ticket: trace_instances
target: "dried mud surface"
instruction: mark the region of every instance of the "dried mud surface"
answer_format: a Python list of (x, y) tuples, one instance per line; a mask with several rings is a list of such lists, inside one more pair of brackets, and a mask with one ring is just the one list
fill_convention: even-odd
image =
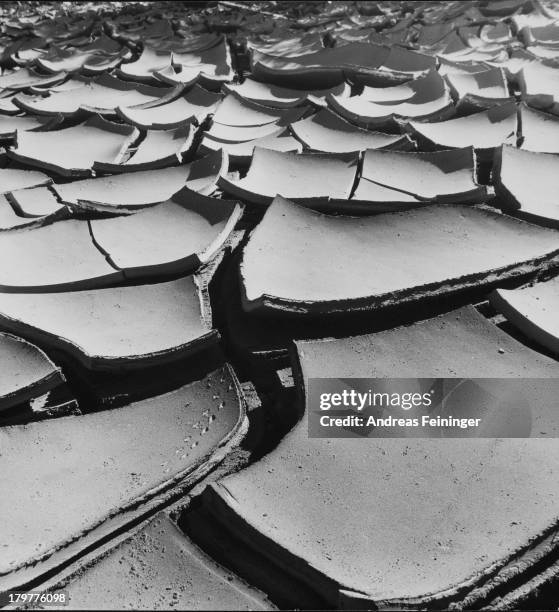
[[(389, 1), (300, 2), (223, 0), (198, 2), (4, 2), (0, 4), (0, 590), (69, 591), (71, 609), (555, 609), (559, 607), (558, 466), (555, 381), (558, 376), (559, 246), (557, 195), (559, 115), (559, 6), (555, 0)], [(362, 440), (308, 438), (308, 377), (525, 378), (530, 417), (507, 405), (490, 423), (506, 423), (532, 439), (495, 438), (490, 424), (484, 439), (383, 438), (373, 429)], [(481, 410), (484, 399), (465, 383), (453, 391), (467, 411)]]

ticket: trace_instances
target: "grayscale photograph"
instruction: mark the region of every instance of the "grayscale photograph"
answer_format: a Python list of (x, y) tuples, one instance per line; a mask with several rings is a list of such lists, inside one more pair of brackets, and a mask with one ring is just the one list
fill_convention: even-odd
[(0, 6), (0, 610), (258, 610), (559, 611), (559, 0), (197, 1), (1, 1)]

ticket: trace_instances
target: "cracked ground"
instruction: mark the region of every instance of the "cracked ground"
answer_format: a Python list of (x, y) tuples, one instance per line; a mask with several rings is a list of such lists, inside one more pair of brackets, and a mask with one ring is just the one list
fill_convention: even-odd
[[(559, 427), (556, 423), (559, 337), (559, 4), (551, 0), (474, 0), (462, 2), (2, 2), (0, 9), (0, 607), (82, 609), (390, 609), (559, 610)], [(448, 382), (444, 397), (465, 416), (486, 418), (481, 434), (381, 435), (376, 424), (361, 430), (344, 424), (344, 437), (311, 435), (313, 384), (324, 378), (361, 388), (354, 379), (395, 379)]]

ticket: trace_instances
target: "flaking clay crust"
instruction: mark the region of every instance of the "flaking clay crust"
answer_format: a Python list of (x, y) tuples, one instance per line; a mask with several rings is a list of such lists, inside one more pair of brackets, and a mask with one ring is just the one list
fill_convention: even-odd
[(0, 333), (0, 365), (2, 373), (0, 380), (0, 411), (10, 408), (24, 401), (32, 399), (46, 393), (64, 381), (61, 372), (42, 350), (22, 339), (10, 334)]
[(110, 285), (123, 280), (123, 275), (107, 262), (103, 254), (96, 248), (91, 239), (87, 221), (74, 219), (68, 219), (42, 227), (29, 229), (21, 232), (3, 232), (0, 236), (0, 257), (5, 261), (17, 262), (17, 266), (1, 266), (0, 271), (0, 291), (37, 292), (50, 290), (57, 291), (69, 291)]
[(438, 148), (445, 149), (466, 147), (471, 146), (478, 150), (488, 149), (492, 150), (504, 143), (514, 144), (517, 127), (517, 111), (514, 103), (508, 103), (503, 105), (494, 107), (488, 110), (462, 117), (441, 121), (430, 122), (408, 121), (407, 125), (411, 135), (416, 138), (420, 138)]
[(62, 201), (74, 209), (99, 212), (118, 213), (133, 212), (138, 209), (166, 201), (185, 187), (208, 196), (214, 191), (219, 177), (228, 170), (228, 156), (220, 149), (202, 158), (187, 164), (154, 170), (144, 170), (55, 185), (53, 187)]
[[(413, 210), (360, 218), (322, 214), (278, 197), (268, 209), (260, 223), (252, 233), (244, 249), (240, 272), (243, 294), (243, 306), (247, 311), (290, 312), (300, 315), (377, 309), (389, 305), (414, 301), (482, 283), (495, 283), (535, 269), (536, 262), (556, 263), (559, 246), (556, 232), (487, 210), (455, 204), (426, 206)], [(499, 240), (500, 249), (495, 250), (492, 243)]]
[(156, 49), (146, 45), (137, 61), (124, 64), (116, 71), (121, 78), (133, 81), (147, 82), (149, 83), (155, 81), (154, 73), (165, 68), (171, 64), (172, 55), (170, 51), (165, 50), (159, 51)]
[(215, 140), (208, 136), (204, 136), (200, 144), (200, 152), (207, 153), (221, 149), (227, 153), (231, 164), (237, 164), (245, 166), (250, 164), (256, 147), (282, 152), (301, 153), (303, 149), (303, 145), (289, 134), (289, 131), (282, 128), (278, 129), (274, 128), (274, 133), (269, 136), (241, 142), (224, 142)]
[(58, 90), (54, 89), (47, 98), (39, 97), (31, 98), (21, 93), (16, 98), (16, 104), (26, 112), (47, 115), (61, 114), (66, 117), (76, 116), (81, 110), (90, 113), (114, 115), (118, 106), (126, 108), (145, 108), (169, 102), (178, 96), (182, 90), (175, 87), (165, 87), (159, 88), (123, 81), (117, 77), (106, 74), (93, 78), (81, 77), (76, 78), (74, 87), (63, 87)]
[[(182, 610), (264, 610), (275, 609), (262, 593), (252, 588), (207, 556), (190, 541), (174, 522), (165, 513), (160, 513), (139, 531), (64, 584), (64, 589), (70, 593), (74, 609), (101, 609), (114, 607), (121, 608), (132, 605), (137, 608), (169, 608), (176, 607)], [(185, 585), (185, 575), (188, 579)]]
[(538, 109), (559, 114), (557, 107), (557, 102), (559, 99), (559, 79), (553, 66), (540, 62), (532, 62), (523, 66), (518, 77), (520, 88), (524, 99), (529, 105)]
[(64, 206), (58, 202), (54, 194), (48, 187), (38, 186), (40, 187), (21, 189), (12, 191), (6, 196), (18, 214), (24, 217), (35, 218), (59, 213)]
[(87, 73), (96, 73), (114, 68), (122, 61), (132, 56), (130, 50), (105, 35), (101, 35), (95, 40), (75, 48), (70, 52), (66, 49), (51, 48), (46, 54), (37, 58), (36, 63), (42, 70), (52, 73), (63, 71), (71, 73), (81, 69)]
[(554, 115), (533, 109), (526, 105), (521, 105), (520, 109), (521, 123), (521, 148), (524, 150), (543, 153), (559, 153), (559, 117)]
[(500, 312), (516, 327), (524, 334), (539, 345), (544, 347), (554, 354), (559, 356), (559, 321), (557, 315), (559, 307), (559, 279), (556, 277), (551, 280), (537, 283), (532, 286), (514, 290), (498, 289), (492, 292), (490, 299), (492, 305)]
[[(1, 501), (5, 532), (0, 559), (0, 577), (49, 556), (58, 549), (83, 536), (96, 526), (131, 507), (159, 495), (179, 483), (206, 464), (211, 464), (213, 454), (242, 427), (245, 415), (230, 369), (224, 367), (210, 373), (202, 379), (171, 392), (117, 409), (79, 416), (64, 417), (27, 425), (0, 428), (2, 450), (0, 478), (3, 491), (11, 491)], [(29, 504), (30, 495), (41, 497), (41, 504)], [(12, 487), (15, 474), (21, 486)]]
[[(367, 201), (370, 182), (396, 191), (392, 197), (386, 193), (381, 194), (388, 200), (398, 201), (402, 193), (413, 197), (419, 201), (457, 202), (462, 204), (470, 202), (474, 203), (483, 200), (486, 194), (486, 189), (475, 182), (475, 164), (474, 151), (470, 146), (465, 148), (442, 152), (404, 152), (367, 150), (364, 155), (360, 180), (352, 199)], [(372, 197), (373, 201), (380, 199)]]
[(254, 78), (286, 87), (306, 87), (322, 89), (338, 85), (347, 78), (362, 85), (383, 86), (404, 82), (417, 77), (423, 76), (437, 64), (435, 58), (392, 46), (361, 42), (353, 42), (339, 47), (319, 49), (315, 52), (288, 57), (274, 56), (272, 51), (268, 54), (252, 49), (251, 58), (251, 67)]
[(236, 126), (226, 125), (214, 122), (209, 130), (205, 134), (205, 138), (210, 138), (219, 142), (230, 143), (236, 143), (243, 142), (280, 134), (286, 129), (275, 122), (263, 125), (249, 126)]
[(9, 156), (18, 161), (67, 177), (90, 177), (95, 161), (111, 162), (118, 158), (121, 151), (137, 140), (139, 133), (136, 128), (107, 121), (99, 117), (95, 117), (76, 126), (48, 132), (26, 131), (18, 132), (16, 145), (8, 151)]
[(127, 277), (149, 276), (156, 278), (158, 274), (172, 273), (179, 274), (191, 273), (217, 253), (229, 236), (242, 212), (242, 206), (234, 202), (203, 196), (189, 190), (183, 190), (164, 203), (140, 211), (132, 215), (102, 219), (94, 219), (89, 222), (94, 242), (116, 268), (121, 269)]
[(424, 119), (430, 121), (435, 121), (445, 119), (454, 115), (454, 108), (448, 88), (445, 82), (436, 70), (431, 70), (423, 79), (423, 86), (418, 86), (411, 97), (400, 101), (379, 103), (371, 101), (367, 91), (358, 96), (342, 99), (332, 95), (327, 98), (329, 106), (337, 113), (346, 119), (365, 128), (376, 128), (389, 127), (394, 123), (394, 119), (398, 117)]
[[(497, 152), (495, 162), (495, 176), (494, 180), (496, 192), (501, 198), (502, 206), (505, 210), (513, 210), (517, 215), (535, 223), (557, 228), (559, 227), (559, 204), (555, 195), (559, 186), (559, 158), (555, 155), (528, 151), (505, 145)], [(526, 182), (526, 172), (530, 174), (531, 180)]]
[(349, 123), (328, 109), (324, 109), (311, 116), (291, 124), (290, 128), (295, 136), (305, 145), (305, 149), (312, 151), (331, 153), (347, 153), (372, 149), (394, 149), (405, 150), (413, 148), (413, 144), (406, 135), (381, 133), (362, 129)]
[(354, 43), (340, 48), (328, 49), (320, 49), (315, 52), (291, 57), (279, 57), (255, 50), (251, 51), (251, 68), (253, 76), (258, 80), (286, 87), (321, 89), (331, 88), (343, 83), (345, 79), (344, 68), (349, 65), (355, 70), (355, 66), (362, 66), (367, 70), (378, 67), (389, 54), (388, 48), (377, 45), (371, 45), (364, 43)]
[(147, 130), (144, 138), (137, 147), (125, 150), (112, 162), (94, 162), (93, 167), (96, 172), (115, 173), (148, 170), (170, 166), (179, 165), (192, 148), (194, 137), (194, 130), (189, 126), (168, 130)]
[(244, 199), (256, 204), (269, 204), (279, 192), (285, 197), (295, 198), (300, 202), (326, 200), (330, 199), (341, 200), (349, 199), (357, 171), (358, 153), (352, 153), (343, 155), (313, 154), (300, 155), (255, 147), (247, 176), (234, 182), (223, 176), (219, 180), (218, 185), (230, 195)]
[(0, 168), (0, 193), (6, 193), (20, 189), (25, 189), (33, 187), (48, 185), (52, 183), (52, 179), (44, 173), (39, 171), (13, 168)]
[(61, 72), (53, 74), (40, 74), (32, 68), (24, 68), (7, 74), (0, 75), (0, 87), (10, 89), (15, 91), (25, 89), (32, 86), (46, 86), (53, 85), (64, 80), (67, 76), (65, 72)]
[(302, 106), (309, 100), (325, 105), (325, 99), (328, 94), (332, 94), (342, 97), (349, 97), (351, 89), (347, 83), (343, 83), (335, 87), (320, 90), (313, 90), (309, 92), (306, 88), (302, 90), (285, 88), (272, 85), (249, 78), (248, 78), (241, 84), (224, 84), (224, 90), (241, 98), (266, 106), (274, 108), (287, 108), (297, 106)]
[(282, 109), (269, 107), (228, 94), (219, 105), (213, 117), (213, 121), (224, 126), (241, 127), (253, 127), (262, 126), (275, 123), (279, 126), (286, 126), (290, 123), (298, 119), (308, 111), (308, 106)]
[[(42, 195), (32, 193), (38, 191), (44, 194), (45, 187), (39, 187), (19, 190), (0, 196), (0, 232), (25, 229), (38, 228), (69, 216), (68, 209)], [(25, 204), (25, 210), (20, 205), (20, 201)], [(32, 194), (28, 199), (27, 194)]]
[(208, 115), (214, 112), (223, 96), (221, 94), (209, 92), (196, 85), (183, 95), (170, 102), (146, 109), (125, 107), (118, 107), (117, 112), (120, 117), (129, 123), (143, 129), (170, 129), (185, 126), (195, 121), (201, 123), (205, 121)]
[[(381, 439), (362, 443), (335, 438), (309, 439), (304, 416), (274, 451), (255, 464), (210, 486), (204, 493), (206, 510), (227, 530), (270, 561), (278, 577), (287, 572), (323, 596), (330, 605), (338, 605), (339, 598), (367, 602), (367, 606), (421, 607), (459, 602), (464, 594), (550, 529), (556, 528), (559, 452), (553, 439), (471, 439), (467, 440)], [(439, 376), (555, 378), (559, 370), (558, 363), (519, 344), (470, 307), (412, 325), (371, 335), (340, 339), (296, 342), (296, 382), (304, 395), (303, 381), (313, 377), (378, 377)], [(553, 389), (539, 381), (529, 387), (534, 411), (542, 410), (542, 417), (554, 405)], [(499, 513), (488, 511), (497, 503)]]
[[(193, 353), (216, 342), (218, 338), (202, 311), (200, 291), (195, 277), (190, 276), (172, 282), (88, 291), (74, 291), (66, 293), (42, 293), (33, 295), (11, 294), (0, 294), (0, 318), (2, 327), (49, 346), (63, 350), (83, 364), (86, 368), (107, 370), (123, 368), (133, 369), (170, 361)], [(165, 325), (161, 324), (161, 308), (165, 309)]]
[[(185, 3), (89, 2), (0, 2), (0, 606), (46, 607), (50, 599), (13, 598), (13, 592), (69, 593), (71, 608), (291, 609), (457, 609), (557, 608), (559, 576), (559, 423), (557, 419), (559, 258), (559, 9), (546, 0), (486, 0), (478, 2), (244, 2), (234, 1)], [(356, 389), (366, 422), (341, 417), (331, 390)], [(409, 421), (394, 420), (395, 398), (376, 400), (391, 385)], [(315, 407), (316, 378), (330, 377)], [(412, 388), (422, 396), (422, 406), (401, 397)]]
[(194, 51), (177, 49), (172, 52), (172, 66), (179, 71), (179, 75), (183, 72), (199, 72), (198, 81), (212, 88), (219, 87), (222, 82), (229, 82), (236, 76), (232, 66), (232, 60), (229, 46), (225, 40), (221, 39), (216, 45), (203, 49)]
[(0, 116), (0, 138), (3, 139), (15, 140), (17, 131), (38, 131), (52, 129), (62, 122), (62, 116), (58, 115), (50, 117), (27, 115), (17, 115), (15, 116)]
[(469, 102), (472, 106), (480, 108), (488, 108), (497, 104), (513, 100), (510, 96), (504, 72), (502, 68), (494, 68), (483, 72), (468, 74), (449, 74), (445, 78), (451, 90), (452, 95), (457, 102), (458, 106), (467, 106)]

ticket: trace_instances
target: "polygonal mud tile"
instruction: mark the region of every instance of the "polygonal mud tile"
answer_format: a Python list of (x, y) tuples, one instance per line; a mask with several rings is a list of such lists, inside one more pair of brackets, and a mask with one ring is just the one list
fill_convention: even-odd
[(169, 129), (181, 127), (194, 122), (203, 123), (210, 114), (214, 113), (218, 103), (222, 99), (222, 95), (206, 91), (199, 86), (195, 86), (185, 94), (170, 102), (146, 109), (126, 107), (118, 107), (117, 111), (120, 117), (130, 124), (146, 129)]
[(408, 121), (406, 127), (410, 134), (417, 140), (420, 145), (438, 149), (449, 149), (473, 146), (477, 153), (484, 156), (491, 156), (496, 148), (505, 143), (515, 143), (517, 126), (517, 111), (515, 103), (509, 103), (504, 105), (493, 107), (485, 111), (466, 116), (439, 122), (430, 122)]
[(16, 104), (26, 112), (49, 115), (58, 114), (71, 118), (81, 112), (94, 113), (105, 115), (114, 115), (117, 107), (139, 109), (149, 108), (170, 102), (180, 95), (182, 88), (177, 86), (169, 88), (152, 87), (145, 85), (123, 81), (109, 74), (104, 74), (95, 78), (79, 77), (74, 80), (74, 86), (66, 85), (59, 89), (51, 89), (50, 95), (46, 97), (33, 98), (20, 94), (15, 99)]
[[(252, 140), (237, 142), (226, 142), (219, 140), (215, 140), (206, 134), (201, 141), (199, 151), (203, 153), (210, 153), (222, 149), (227, 153), (231, 164), (243, 165), (247, 165), (251, 162), (255, 148), (262, 148), (280, 152), (301, 153), (303, 149), (303, 145), (297, 140), (290, 135), (289, 131), (279, 127), (280, 132)], [(251, 128), (243, 128), (248, 130)]]
[(46, 354), (37, 347), (18, 337), (4, 333), (0, 333), (0, 361), (2, 373), (0, 380), (0, 412), (26, 401), (42, 396), (64, 382), (64, 378), (59, 368), (48, 358)]
[(98, 161), (111, 162), (118, 158), (122, 150), (126, 150), (139, 136), (138, 130), (134, 127), (107, 121), (97, 116), (79, 125), (49, 132), (18, 132), (15, 145), (7, 151), (10, 157), (20, 162), (45, 169), (67, 177), (81, 177), (90, 176), (94, 162)]
[[(21, 294), (0, 294), (0, 327), (45, 345), (62, 350), (89, 369), (111, 370), (118, 369), (135, 369), (168, 362), (193, 353), (217, 341), (219, 335), (211, 328), (211, 314), (207, 300), (202, 294), (200, 279), (194, 275), (162, 283), (60, 293), (37, 293), (32, 296)], [(164, 310), (164, 324), (161, 314)]]
[(407, 135), (389, 134), (362, 129), (348, 122), (327, 108), (314, 115), (291, 124), (290, 128), (295, 136), (304, 144), (306, 149), (313, 151), (332, 153), (347, 153), (369, 149), (388, 149), (407, 150), (413, 148), (413, 144)]
[(119, 76), (125, 79), (143, 82), (152, 82), (156, 79), (154, 73), (171, 65), (171, 52), (165, 49), (161, 50), (145, 45), (139, 58), (135, 61), (127, 63), (123, 63), (116, 71)]
[(205, 157), (188, 164), (173, 167), (142, 171), (54, 185), (54, 189), (63, 202), (76, 209), (110, 213), (127, 213), (134, 212), (141, 208), (165, 201), (185, 187), (207, 196), (215, 190), (219, 177), (228, 170), (228, 157), (221, 149)]
[(468, 74), (449, 74), (445, 78), (449, 84), (452, 94), (457, 102), (457, 109), (462, 113), (471, 113), (515, 100), (510, 96), (504, 71), (500, 68), (494, 68), (483, 72)]
[(525, 335), (532, 340), (555, 354), (559, 356), (559, 323), (557, 315), (559, 307), (559, 278), (555, 278), (546, 282), (539, 282), (532, 286), (513, 290), (498, 289), (493, 291), (490, 297), (491, 304)]
[(274, 108), (287, 108), (297, 106), (303, 106), (308, 102), (324, 106), (326, 103), (325, 99), (328, 94), (336, 95), (342, 98), (350, 95), (350, 86), (346, 83), (342, 83), (336, 87), (320, 90), (302, 90), (285, 88), (276, 86), (263, 82), (257, 81), (251, 78), (247, 78), (242, 84), (224, 84), (224, 90), (241, 98), (266, 106)]
[(361, 176), (351, 202), (360, 203), (365, 211), (369, 207), (373, 211), (390, 210), (391, 204), (424, 203), (430, 202), (457, 203), (480, 202), (486, 198), (486, 188), (475, 183), (475, 161), (472, 146), (462, 149), (428, 153), (367, 150), (364, 155)]
[(398, 125), (397, 120), (410, 118), (418, 120), (433, 121), (440, 121), (451, 117), (456, 113), (452, 98), (443, 80), (434, 69), (425, 78), (426, 82), (436, 81), (432, 86), (427, 86), (406, 101), (393, 103), (378, 103), (369, 101), (365, 94), (344, 99), (340, 99), (335, 96), (329, 95), (327, 99), (329, 105), (340, 115), (358, 125), (365, 128), (390, 128)]
[(51, 184), (53, 180), (48, 176), (40, 171), (10, 168), (0, 168), (0, 194), (7, 193), (15, 190), (41, 186)]
[(308, 107), (300, 107), (281, 109), (267, 107), (244, 99), (240, 99), (233, 94), (229, 94), (219, 105), (213, 118), (213, 122), (227, 126), (236, 126), (240, 127), (261, 126), (269, 124), (276, 124), (284, 127), (297, 120), (308, 113)]
[(529, 105), (554, 114), (559, 114), (559, 76), (555, 66), (537, 62), (533, 62), (524, 66), (519, 74), (519, 81), (522, 97)]
[(132, 172), (162, 168), (175, 165), (179, 165), (192, 149), (194, 140), (194, 129), (191, 125), (169, 130), (148, 130), (138, 146), (131, 145), (130, 149), (121, 151), (121, 156), (113, 162), (94, 162), (93, 169), (98, 173), (109, 173)]
[(34, 188), (18, 189), (7, 194), (8, 199), (18, 214), (24, 217), (34, 218), (60, 214), (64, 211), (65, 207), (59, 203), (51, 190), (47, 187), (36, 187)]
[(48, 290), (65, 291), (105, 286), (117, 283), (124, 279), (122, 272), (117, 270), (108, 263), (103, 255), (94, 245), (91, 238), (87, 221), (78, 220), (64, 220), (59, 222), (19, 232), (3, 232), (0, 236), (0, 256), (3, 261), (12, 261), (14, 265), (0, 267), (0, 291), (38, 292)]
[(462, 289), (503, 282), (509, 278), (557, 265), (559, 252), (559, 238), (555, 231), (538, 227), (499, 213), (462, 205), (432, 205), (412, 210), (359, 218), (325, 215), (278, 197), (268, 209), (245, 246), (240, 272), (243, 285), (243, 306), (248, 312), (253, 310), (295, 314), (342, 313), (377, 309), (391, 305), (420, 301), (428, 296), (443, 295)]
[(223, 190), (232, 195), (256, 204), (269, 204), (278, 193), (304, 204), (321, 204), (330, 199), (343, 201), (349, 198), (356, 174), (358, 157), (357, 153), (343, 154), (299, 154), (279, 152), (257, 147), (254, 151), (249, 171), (245, 177), (235, 182), (221, 175), (218, 184)]
[(187, 274), (193, 272), (201, 265), (208, 262), (222, 247), (242, 214), (243, 206), (236, 202), (207, 197), (188, 190), (183, 190), (166, 202), (127, 216), (90, 220), (91, 235), (95, 243), (115, 267), (122, 270), (126, 278), (153, 277), (162, 274)]
[(9, 89), (15, 91), (25, 89), (29, 87), (38, 85), (45, 86), (56, 84), (64, 80), (67, 75), (63, 72), (56, 74), (41, 74), (30, 68), (22, 68), (11, 73), (0, 75), (0, 88), (5, 89)]
[[(496, 193), (501, 199), (502, 207), (514, 211), (516, 215), (531, 221), (552, 227), (559, 227), (559, 204), (555, 196), (559, 183), (559, 157), (553, 154), (532, 152), (506, 145), (496, 152), (496, 159), (494, 171), (494, 182)], [(527, 175), (531, 180), (526, 180)]]
[(533, 109), (525, 105), (520, 105), (520, 118), (521, 134), (522, 138), (520, 148), (528, 151), (559, 154), (559, 119), (557, 116)]

